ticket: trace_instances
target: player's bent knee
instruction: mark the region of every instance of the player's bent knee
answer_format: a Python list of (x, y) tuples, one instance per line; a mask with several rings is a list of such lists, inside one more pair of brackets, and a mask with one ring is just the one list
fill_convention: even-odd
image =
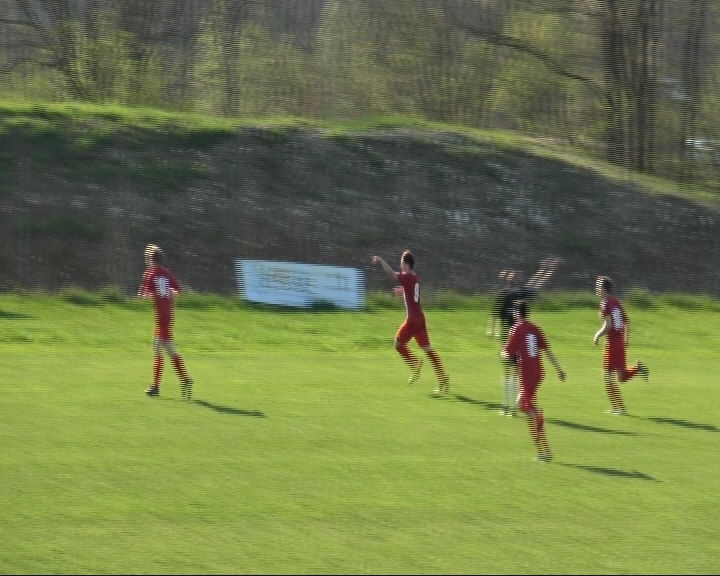
[(531, 419), (536, 419), (538, 415), (536, 410), (534, 408), (520, 405), (519, 408), (522, 413), (527, 417)]

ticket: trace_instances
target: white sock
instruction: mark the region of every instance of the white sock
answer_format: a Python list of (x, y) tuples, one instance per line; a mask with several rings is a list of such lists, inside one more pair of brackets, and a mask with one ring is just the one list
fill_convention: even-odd
[(512, 404), (512, 380), (510, 376), (504, 375), (502, 385), (502, 398), (503, 410), (506, 410), (510, 408)]
[(517, 402), (518, 386), (518, 376), (511, 376), (511, 395), (509, 407), (514, 410)]

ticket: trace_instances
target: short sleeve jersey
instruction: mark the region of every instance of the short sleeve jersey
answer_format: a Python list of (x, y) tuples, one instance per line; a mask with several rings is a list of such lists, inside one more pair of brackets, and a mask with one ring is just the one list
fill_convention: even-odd
[(162, 266), (155, 266), (146, 270), (143, 276), (140, 288), (141, 293), (148, 293), (152, 294), (155, 310), (156, 321), (160, 324), (168, 324), (172, 321), (173, 307), (173, 303), (171, 289), (180, 292), (180, 287), (177, 281), (171, 272)]
[(420, 302), (420, 285), (419, 280), (416, 274), (412, 272), (408, 273), (398, 272), (397, 279), (403, 289), (403, 295), (408, 321), (412, 322), (419, 321), (424, 321), (424, 314)]
[(519, 320), (511, 329), (504, 349), (508, 354), (517, 358), (523, 383), (527, 385), (538, 385), (544, 376), (540, 352), (548, 348), (547, 342), (541, 329), (527, 320)]
[(512, 327), (514, 323), (513, 312), (514, 302), (522, 300), (529, 301), (534, 298), (537, 294), (536, 290), (527, 286), (511, 289), (505, 288), (500, 291), (496, 299), (494, 311), (495, 315), (500, 318), (503, 327), (508, 328)]
[(608, 295), (600, 304), (600, 316), (604, 319), (609, 316), (609, 328), (607, 334), (608, 340), (620, 340), (624, 339), (625, 329), (628, 322), (628, 318), (622, 306), (618, 300), (612, 296)]

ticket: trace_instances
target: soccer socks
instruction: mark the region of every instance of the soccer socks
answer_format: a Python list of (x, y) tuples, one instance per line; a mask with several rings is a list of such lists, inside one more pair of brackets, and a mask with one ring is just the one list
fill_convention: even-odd
[(528, 429), (531, 439), (535, 445), (539, 448), (538, 425), (537, 419), (535, 415), (528, 414), (527, 417), (528, 425)]
[[(448, 377), (444, 370), (440, 359), (438, 355), (434, 350), (431, 349), (426, 352), (428, 356), (436, 374), (438, 381), (442, 387), (446, 387), (448, 383)], [(443, 390), (446, 392), (448, 390)]]
[(625, 408), (619, 388), (615, 383), (611, 382), (606, 382), (606, 390), (611, 406), (612, 410), (620, 412), (624, 412)]
[(638, 372), (638, 368), (637, 365), (632, 367), (626, 367), (619, 376), (619, 382), (623, 383), (629, 380), (635, 376)]
[[(426, 353), (433, 367), (440, 385), (439, 390), (443, 393), (447, 393), (448, 389), (448, 377), (444, 371), (440, 358), (434, 350), (430, 349)], [(410, 382), (413, 382), (417, 379), (421, 365), (421, 360), (411, 353), (406, 345), (396, 346), (397, 351), (413, 372)]]
[(509, 410), (510, 406), (512, 390), (512, 384), (510, 375), (504, 374), (502, 381), (502, 404), (503, 414)]
[(407, 363), (411, 370), (416, 370), (418, 363), (418, 358), (412, 354), (406, 345), (402, 345), (395, 348), (404, 361)]
[[(162, 355), (158, 354), (153, 356), (153, 379), (152, 388), (158, 389), (161, 381), (163, 370), (163, 359)], [(190, 381), (184, 366), (182, 359), (179, 355), (176, 355), (170, 358), (181, 382), (188, 383), (190, 387), (193, 383)], [(157, 391), (156, 393), (153, 395), (157, 395)]]
[(186, 381), (188, 378), (181, 356), (178, 354), (172, 357), (172, 362), (176, 372), (178, 376), (181, 381)]
[(153, 386), (158, 387), (162, 376), (163, 366), (163, 358), (159, 355), (155, 355), (153, 362)]
[(544, 418), (541, 410), (536, 408), (534, 414), (530, 413), (527, 414), (528, 420), (528, 428), (531, 439), (536, 447), (538, 456), (538, 460), (547, 461), (551, 460), (552, 456), (546, 435), (544, 425)]
[(502, 381), (502, 409), (505, 414), (514, 412), (517, 398), (518, 386), (517, 376), (514, 374), (504, 374)]

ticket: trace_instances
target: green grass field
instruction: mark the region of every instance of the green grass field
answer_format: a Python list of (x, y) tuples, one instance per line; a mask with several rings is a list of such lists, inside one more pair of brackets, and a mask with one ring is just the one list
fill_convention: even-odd
[(69, 292), (63, 296), (0, 295), (0, 423), (1, 435), (0, 573), (10, 573), (714, 573), (720, 568), (717, 554), (720, 417), (716, 404), (720, 327), (718, 302), (685, 297), (625, 300), (632, 323), (629, 361), (642, 358), (651, 369), (650, 381), (636, 380), (622, 388), (630, 417), (608, 416), (600, 369), (601, 350), (591, 343), (599, 322), (593, 298), (544, 297), (531, 316), (544, 330), (569, 379), (559, 383), (550, 365), (539, 395), (555, 460), (549, 464), (537, 463), (524, 420), (499, 417), (500, 373), (496, 342), (485, 337), (487, 310), (484, 299), (451, 300), (426, 307), (430, 336), (452, 379), (449, 398), (431, 398), (435, 382), (428, 363), (418, 384), (407, 386), (408, 371), (392, 348), (393, 333), (405, 315), (400, 302), (377, 298), (367, 312), (303, 312), (254, 307), (216, 297), (191, 296), (177, 310), (176, 343), (195, 382), (194, 401), (182, 402), (176, 377), (167, 361), (159, 400), (143, 396), (151, 374), (151, 308), (145, 303)]

